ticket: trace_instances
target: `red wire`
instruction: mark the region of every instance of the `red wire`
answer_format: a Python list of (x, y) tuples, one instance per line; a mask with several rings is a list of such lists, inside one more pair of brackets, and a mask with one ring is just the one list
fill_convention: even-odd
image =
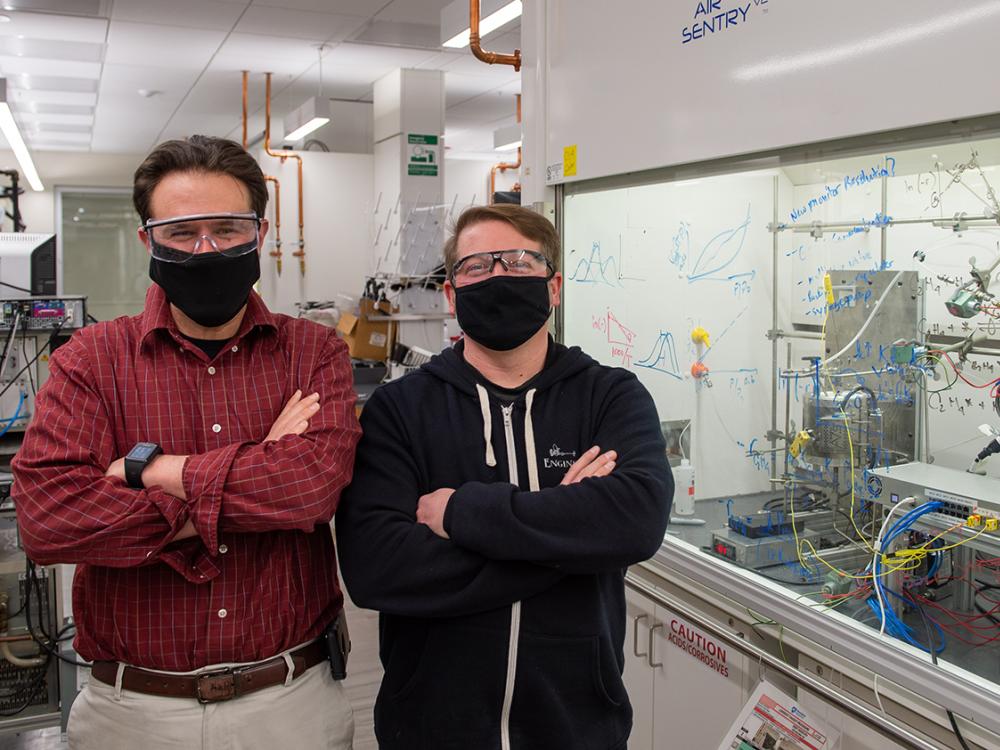
[(955, 364), (947, 352), (939, 350), (928, 350), (928, 354), (939, 355), (944, 357), (951, 365), (957, 376), (967, 384), (975, 388), (980, 389), (991, 387), (995, 390), (1000, 383), (1000, 377), (985, 384), (976, 384), (967, 379)]

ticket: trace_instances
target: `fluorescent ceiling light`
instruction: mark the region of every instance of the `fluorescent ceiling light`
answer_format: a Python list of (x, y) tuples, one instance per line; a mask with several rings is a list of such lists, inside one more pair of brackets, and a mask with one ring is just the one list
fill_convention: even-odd
[[(442, 46), (459, 49), (469, 46), (470, 29), (469, 24), (469, 3), (465, 0), (456, 0), (441, 11)], [(480, 17), (479, 32), (481, 38), (522, 15), (522, 0), (480, 0)]]
[(493, 132), (494, 146), (494, 150), (499, 151), (512, 151), (522, 146), (522, 136), (520, 123), (515, 125), (501, 128)]
[(298, 108), (284, 118), (285, 141), (298, 141), (329, 122), (330, 116), (329, 100), (321, 97), (311, 97)]
[(0, 130), (7, 141), (21, 168), (21, 172), (34, 191), (43, 191), (44, 188), (26, 145), (15, 121), (7, 100), (6, 79), (0, 77)]

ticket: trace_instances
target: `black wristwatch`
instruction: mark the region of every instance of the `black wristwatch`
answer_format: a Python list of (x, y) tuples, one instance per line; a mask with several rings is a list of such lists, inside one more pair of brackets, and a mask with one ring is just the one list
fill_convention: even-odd
[(154, 458), (163, 452), (158, 444), (147, 442), (139, 442), (129, 451), (124, 460), (125, 476), (128, 486), (134, 489), (143, 489), (142, 475), (143, 471)]

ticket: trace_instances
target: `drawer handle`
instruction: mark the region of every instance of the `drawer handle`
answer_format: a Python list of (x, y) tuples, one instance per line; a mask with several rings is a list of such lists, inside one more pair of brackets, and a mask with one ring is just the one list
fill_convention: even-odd
[(633, 617), (633, 653), (638, 658), (646, 657), (647, 653), (640, 653), (638, 650), (638, 635), (639, 621), (642, 620), (648, 619), (649, 615), (647, 614), (642, 614)]
[(648, 635), (648, 648), (647, 661), (650, 667), (654, 668), (663, 666), (662, 662), (652, 662), (654, 632), (659, 628), (664, 627), (663, 623), (655, 623), (649, 628)]

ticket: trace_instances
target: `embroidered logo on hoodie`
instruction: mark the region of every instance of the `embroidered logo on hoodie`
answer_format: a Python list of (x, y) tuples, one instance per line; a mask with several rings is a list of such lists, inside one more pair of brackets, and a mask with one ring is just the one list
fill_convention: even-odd
[(565, 469), (570, 468), (575, 461), (577, 455), (576, 451), (563, 451), (557, 444), (553, 444), (549, 451), (549, 456), (543, 458), (543, 462), (544, 468), (548, 469), (552, 468)]

